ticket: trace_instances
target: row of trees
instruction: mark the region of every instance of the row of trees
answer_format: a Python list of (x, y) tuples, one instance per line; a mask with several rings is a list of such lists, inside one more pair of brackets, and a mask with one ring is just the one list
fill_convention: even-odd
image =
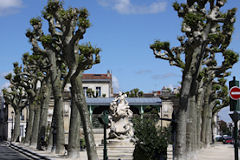
[[(42, 12), (42, 16), (29, 20), (32, 28), (27, 30), (26, 35), (32, 47), (32, 53), (23, 53), (22, 64), (14, 63), (14, 71), (5, 77), (10, 83), (9, 89), (3, 89), (5, 103), (11, 105), (15, 112), (15, 126), (12, 141), (17, 141), (20, 133), (20, 113), (24, 107), (28, 107), (28, 111), (26, 135), (24, 143), (29, 144), (41, 149), (43, 139), (48, 139), (48, 144), (53, 151), (58, 154), (64, 153), (64, 147), (65, 141), (63, 121), (63, 96), (64, 88), (67, 83), (71, 83), (71, 115), (69, 131), (69, 135), (68, 152), (70, 157), (74, 157), (79, 156), (79, 147), (80, 121), (82, 122), (86, 145), (89, 160), (98, 160), (98, 158), (87, 106), (83, 92), (82, 83), (82, 74), (85, 70), (89, 69), (95, 64), (100, 63), (99, 48), (92, 47), (90, 43), (80, 45), (79, 43), (83, 38), (86, 31), (90, 26), (87, 10), (83, 8), (79, 9), (75, 8), (64, 9), (62, 1), (54, 0), (49, 0)], [(47, 119), (50, 96), (53, 95), (54, 101), (54, 109), (51, 127), (51, 131), (47, 133)], [(47, 25), (48, 31), (45, 31), (43, 25)]]
[[(27, 106), (29, 111), (25, 143), (34, 145), (40, 150), (42, 137), (48, 137), (49, 143), (53, 148), (56, 153), (64, 153), (64, 145), (63, 108), (63, 93), (65, 85), (70, 82), (71, 84), (71, 114), (69, 136), (68, 152), (70, 156), (78, 156), (79, 146), (79, 129), (80, 117), (82, 122), (89, 160), (98, 160), (87, 106), (83, 92), (81, 76), (83, 72), (100, 62), (99, 48), (95, 48), (90, 44), (79, 45), (86, 31), (90, 26), (87, 9), (74, 8), (64, 9), (62, 1), (54, 0), (49, 0), (47, 5), (42, 12), (42, 16), (29, 20), (32, 28), (27, 30), (26, 34), (32, 46), (32, 54), (26, 53), (22, 57), (23, 65), (14, 62), (14, 74), (10, 74), (5, 77), (10, 81), (10, 89), (4, 89), (3, 92), (6, 103), (11, 105), (14, 109), (15, 113), (15, 128), (12, 141), (16, 141), (19, 136), (20, 111)], [(219, 10), (226, 4), (226, 0), (187, 0), (187, 3), (174, 3), (173, 7), (177, 12), (179, 17), (183, 18), (182, 27), (183, 36), (178, 37), (180, 46), (170, 48), (170, 42), (155, 41), (150, 47), (157, 58), (168, 60), (170, 64), (179, 67), (182, 71), (181, 89), (179, 95), (179, 107), (175, 108), (173, 114), (176, 124), (175, 134), (176, 136), (174, 156), (176, 160), (194, 159), (195, 152), (202, 146), (208, 146), (211, 141), (211, 124), (213, 115), (228, 104), (226, 81), (224, 78), (230, 75), (228, 71), (238, 60), (238, 56), (234, 51), (226, 49), (230, 43), (235, 20), (236, 8), (231, 9), (224, 13)], [(47, 114), (49, 101), (51, 93), (54, 98), (54, 110), (50, 134), (47, 136)], [(143, 94), (134, 89), (129, 95), (140, 96)], [(43, 24), (47, 25), (48, 31), (44, 31)], [(222, 57), (222, 62), (218, 61), (219, 57)]]
[(234, 29), (233, 27), (235, 20), (236, 8), (230, 9), (225, 12), (220, 11), (225, 4), (227, 0), (187, 0), (187, 3), (181, 3), (175, 2), (173, 5), (174, 10), (177, 11), (179, 17), (183, 18), (181, 31), (185, 34), (177, 38), (180, 43), (180, 46), (170, 48), (170, 42), (155, 41), (150, 47), (153, 51), (154, 55), (158, 58), (169, 61), (170, 65), (179, 67), (182, 71), (182, 77), (179, 101), (179, 106), (174, 109), (174, 114), (176, 126), (175, 133), (176, 137), (175, 146), (175, 151), (174, 156), (176, 160), (193, 160), (196, 156), (196, 151), (201, 147), (205, 147), (210, 144), (212, 137), (211, 131), (212, 117), (223, 107), (227, 106), (229, 102), (228, 95), (228, 89), (224, 78), (230, 75), (228, 71), (238, 60), (238, 54), (231, 50), (227, 49), (231, 41), (231, 37)]

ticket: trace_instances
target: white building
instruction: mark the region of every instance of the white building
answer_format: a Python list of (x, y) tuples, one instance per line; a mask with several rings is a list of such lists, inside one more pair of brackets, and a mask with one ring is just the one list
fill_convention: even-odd
[[(93, 97), (112, 97), (113, 95), (112, 80), (112, 75), (108, 70), (107, 74), (83, 74), (83, 75), (82, 79), (84, 92), (85, 96), (87, 96), (87, 91), (90, 90), (93, 92)], [(0, 99), (1, 100), (0, 107), (0, 138), (3, 137), (6, 141), (6, 139), (10, 140), (11, 139), (12, 131), (14, 128), (14, 120), (15, 116), (13, 108), (10, 106), (5, 106), (3, 102), (3, 99)], [(64, 101), (64, 126), (66, 134), (68, 132), (70, 117), (70, 97), (69, 99), (70, 93), (69, 95), (71, 85), (67, 84), (64, 90), (65, 94)], [(27, 107), (22, 110), (20, 120), (20, 139), (25, 136), (25, 131), (27, 119), (28, 111), (28, 107)], [(48, 124), (50, 125), (52, 119), (54, 103), (54, 102), (53, 98), (50, 102), (49, 106), (48, 115)], [(92, 112), (90, 109), (90, 114), (92, 114)]]
[[(113, 97), (112, 79), (112, 75), (108, 70), (107, 74), (83, 74), (82, 78), (83, 86), (84, 93), (86, 97), (90, 97), (89, 96), (88, 92), (91, 91), (93, 92), (93, 97)], [(67, 84), (65, 88), (65, 92), (70, 92), (70, 89), (71, 85), (69, 84)]]

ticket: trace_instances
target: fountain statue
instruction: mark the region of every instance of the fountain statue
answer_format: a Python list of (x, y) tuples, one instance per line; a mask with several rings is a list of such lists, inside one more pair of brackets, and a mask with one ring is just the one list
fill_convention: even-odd
[(133, 112), (131, 111), (127, 101), (126, 100), (127, 95), (121, 92), (119, 92), (119, 95), (112, 101), (110, 105), (109, 122), (109, 128), (110, 130), (108, 139), (127, 140), (131, 140), (133, 137), (133, 125), (131, 121), (131, 120), (133, 116)]

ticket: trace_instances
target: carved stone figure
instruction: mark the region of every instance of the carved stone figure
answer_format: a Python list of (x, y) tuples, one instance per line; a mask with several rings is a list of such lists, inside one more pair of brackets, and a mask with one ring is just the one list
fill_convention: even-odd
[(119, 92), (119, 95), (112, 101), (110, 105), (109, 124), (110, 131), (109, 134), (109, 138), (107, 139), (121, 139), (119, 140), (128, 139), (132, 139), (133, 135), (133, 126), (131, 120), (133, 116), (133, 114), (129, 107), (128, 103), (125, 98), (127, 97), (127, 95), (122, 93), (123, 92)]

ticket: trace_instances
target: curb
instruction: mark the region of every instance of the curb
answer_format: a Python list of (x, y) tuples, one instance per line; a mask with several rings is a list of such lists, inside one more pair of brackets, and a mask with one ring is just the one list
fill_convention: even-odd
[(11, 148), (29, 157), (35, 160), (40, 160), (38, 159), (43, 160), (52, 160), (44, 156), (40, 155), (36, 153), (23, 148), (8, 142), (10, 148)]

